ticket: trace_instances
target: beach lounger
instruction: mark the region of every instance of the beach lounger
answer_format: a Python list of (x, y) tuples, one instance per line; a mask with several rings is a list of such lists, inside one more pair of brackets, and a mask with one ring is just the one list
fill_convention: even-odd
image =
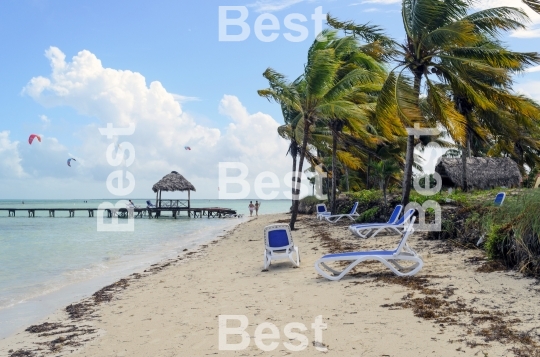
[(361, 238), (365, 239), (376, 236), (380, 232), (385, 232), (388, 234), (401, 234), (401, 229), (405, 229), (406, 225), (409, 220), (413, 215), (415, 211), (414, 209), (409, 209), (397, 222), (393, 224), (383, 223), (363, 224), (350, 226), (349, 229), (353, 234)]
[(364, 223), (354, 224), (348, 227), (352, 230), (353, 227), (356, 227), (370, 225), (374, 224), (378, 225), (387, 224), (395, 224), (399, 221), (399, 217), (402, 211), (403, 207), (402, 205), (396, 205), (396, 206), (387, 223)]
[[(408, 223), (406, 228), (402, 233), (402, 238), (395, 250), (369, 251), (352, 252), (326, 255), (320, 258), (315, 264), (316, 271), (322, 276), (330, 280), (339, 280), (361, 262), (369, 260), (378, 260), (387, 267), (395, 274), (399, 276), (412, 276), (419, 272), (423, 266), (423, 261), (419, 255), (411, 248), (407, 245), (407, 240), (414, 230), (413, 225), (416, 217), (412, 217)], [(326, 264), (336, 262), (351, 262), (344, 270), (340, 271), (335, 270)], [(405, 262), (414, 263), (406, 267), (403, 266)]]
[(324, 204), (317, 204), (316, 207), (317, 211), (317, 215), (316, 218), (318, 219), (322, 219), (323, 216), (326, 216), (331, 215), (331, 212), (327, 211), (326, 205)]
[(499, 192), (496, 196), (494, 202), (495, 206), (500, 206), (502, 205), (504, 201), (506, 196), (505, 192)]
[(155, 208), (157, 207), (148, 200), (146, 201), (147, 205), (147, 208)]
[[(265, 245), (264, 258), (264, 270), (268, 269), (272, 260), (284, 259), (288, 259), (299, 268), (300, 260), (298, 247), (294, 246), (291, 231), (289, 225), (283, 224), (275, 224), (264, 227), (264, 234)], [(295, 255), (297, 259), (293, 259)]]
[(346, 217), (354, 221), (357, 217), (361, 216), (356, 212), (358, 207), (358, 202), (355, 202), (351, 210), (348, 214), (344, 214), (332, 215), (331, 214), (327, 215), (322, 215), (321, 217), (331, 223), (335, 223), (341, 219), (341, 218)]

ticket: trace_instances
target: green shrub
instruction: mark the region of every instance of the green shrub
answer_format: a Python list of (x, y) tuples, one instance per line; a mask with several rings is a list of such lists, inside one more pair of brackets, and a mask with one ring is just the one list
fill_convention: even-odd
[(379, 207), (376, 206), (369, 209), (368, 209), (360, 214), (356, 221), (358, 223), (368, 223), (375, 222), (375, 217), (376, 219), (378, 212), (379, 214)]
[(486, 241), (484, 247), (489, 258), (492, 259), (501, 258), (500, 254), (501, 250), (501, 243), (502, 245), (507, 237), (501, 231), (501, 225), (492, 225), (486, 235)]
[(382, 201), (382, 192), (379, 190), (362, 190), (362, 191), (347, 193), (347, 196), (353, 201), (358, 201), (360, 205), (366, 205), (370, 203)]
[(314, 205), (319, 203), (321, 202), (323, 202), (315, 197), (317, 196), (306, 196), (299, 201), (302, 203), (303, 203), (307, 205)]

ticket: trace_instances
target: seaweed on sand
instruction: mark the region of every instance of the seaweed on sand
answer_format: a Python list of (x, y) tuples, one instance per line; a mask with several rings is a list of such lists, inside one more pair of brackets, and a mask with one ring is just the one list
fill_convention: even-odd
[[(517, 356), (540, 356), (525, 353), (529, 351), (539, 350), (540, 346), (532, 336), (531, 331), (523, 332), (516, 329), (516, 324), (520, 323), (520, 319), (508, 319), (507, 314), (499, 311), (480, 310), (469, 306), (461, 297), (454, 300), (449, 299), (454, 293), (455, 288), (448, 286), (437, 290), (428, 278), (442, 278), (437, 276), (432, 276), (400, 278), (383, 274), (376, 277), (374, 281), (384, 282), (390, 284), (397, 284), (411, 289), (424, 295), (415, 298), (415, 292), (409, 293), (402, 297), (401, 301), (391, 304), (380, 305), (391, 309), (411, 309), (415, 316), (427, 320), (433, 321), (443, 329), (447, 325), (460, 326), (467, 329), (467, 334), (476, 336), (483, 339), (484, 344), (469, 340), (463, 340), (459, 342), (466, 342), (467, 346), (474, 347), (496, 341), (503, 344), (511, 343), (516, 344), (511, 351)], [(439, 298), (442, 294), (443, 299)]]
[(28, 350), (20, 349), (19, 350), (12, 352), (12, 350), (10, 350), (9, 355), (9, 357), (34, 357), (37, 355), (33, 352)]

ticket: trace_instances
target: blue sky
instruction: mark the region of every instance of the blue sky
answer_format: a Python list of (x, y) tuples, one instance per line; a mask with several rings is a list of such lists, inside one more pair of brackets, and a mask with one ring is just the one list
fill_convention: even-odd
[[(107, 175), (117, 169), (106, 163), (105, 152), (111, 141), (99, 135), (97, 128), (111, 122), (121, 126), (134, 121), (138, 129), (129, 139), (136, 151), (136, 162), (129, 168), (138, 182), (131, 197), (152, 197), (150, 186), (173, 168), (182, 173), (198, 188), (195, 198), (212, 198), (217, 196), (217, 164), (221, 161), (242, 161), (249, 167), (249, 181), (262, 171), (275, 171), (281, 182), (282, 192), (287, 189), (282, 180), (291, 160), (284, 156), (288, 145), (277, 137), (275, 130), (282, 121), (278, 106), (257, 96), (256, 90), (267, 86), (261, 73), (270, 66), (294, 79), (302, 72), (307, 50), (315, 36), (313, 21), (305, 22), (310, 36), (305, 41), (293, 43), (284, 39), (283, 21), (288, 14), (299, 13), (310, 19), (317, 6), (342, 19), (378, 24), (397, 40), (403, 40), (399, 1), (391, 0), (292, 0), (210, 1), (198, 2), (173, 0), (137, 1), (3, 0), (0, 4), (0, 40), (3, 50), (0, 66), (0, 198), (79, 198), (112, 197), (105, 184)], [(241, 42), (219, 42), (218, 6), (247, 6), (249, 16), (246, 22), (252, 29), (251, 37)], [(534, 14), (529, 30), (507, 35), (505, 40), (514, 50), (535, 51), (540, 43), (540, 16)], [(260, 41), (253, 32), (255, 18), (264, 13), (272, 13), (280, 21), (282, 29), (278, 40), (268, 43)], [(540, 101), (540, 71), (533, 71), (517, 79), (516, 89)], [(517, 0), (479, 1), (478, 7), (519, 4)], [(30, 133), (42, 134), (43, 141), (30, 146), (26, 141)], [(65, 163), (70, 156), (78, 162), (69, 169)], [(183, 150), (186, 145), (192, 147), (191, 151)]]

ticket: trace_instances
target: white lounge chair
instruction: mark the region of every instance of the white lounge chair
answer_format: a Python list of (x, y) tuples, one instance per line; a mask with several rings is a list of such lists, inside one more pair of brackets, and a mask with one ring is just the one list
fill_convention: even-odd
[(348, 227), (352, 231), (353, 228), (356, 227), (372, 225), (394, 224), (398, 222), (400, 214), (401, 214), (403, 207), (402, 205), (396, 205), (396, 206), (389, 219), (386, 223), (363, 223), (353, 224)]
[(341, 218), (346, 217), (354, 221), (357, 217), (361, 216), (356, 212), (358, 207), (358, 202), (355, 202), (351, 210), (348, 214), (326, 215), (322, 215), (322, 219), (323, 218), (329, 222), (334, 223), (335, 223), (341, 219)]
[(396, 223), (392, 224), (376, 223), (350, 226), (349, 229), (353, 234), (361, 238), (365, 239), (376, 236), (378, 233), (382, 231), (388, 234), (401, 234), (401, 231), (405, 229), (409, 220), (413, 215), (415, 211), (414, 209), (409, 209)]
[[(300, 262), (299, 249), (294, 244), (289, 225), (283, 224), (275, 224), (264, 227), (264, 234), (265, 245), (264, 258), (264, 270), (268, 269), (272, 260), (284, 259), (288, 259), (299, 268)], [(296, 259), (294, 259), (294, 255), (296, 255)]]
[[(331, 254), (321, 257), (315, 264), (316, 271), (322, 276), (330, 280), (339, 280), (361, 262), (368, 260), (378, 260), (391, 270), (395, 274), (399, 276), (412, 276), (419, 272), (423, 266), (423, 261), (419, 255), (411, 248), (407, 245), (407, 240), (414, 230), (413, 225), (415, 218), (413, 217), (409, 222), (406, 229), (402, 233), (402, 238), (398, 246), (395, 250), (387, 251), (366, 251), (345, 253)], [(328, 263), (339, 262), (344, 262), (348, 261), (352, 262), (341, 272), (333, 269), (327, 265)], [(407, 267), (402, 266), (403, 261), (414, 263)]]
[(316, 218), (320, 220), (324, 216), (332, 215), (331, 214), (331, 212), (327, 211), (326, 205), (324, 204), (317, 204), (316, 206), (317, 214)]

